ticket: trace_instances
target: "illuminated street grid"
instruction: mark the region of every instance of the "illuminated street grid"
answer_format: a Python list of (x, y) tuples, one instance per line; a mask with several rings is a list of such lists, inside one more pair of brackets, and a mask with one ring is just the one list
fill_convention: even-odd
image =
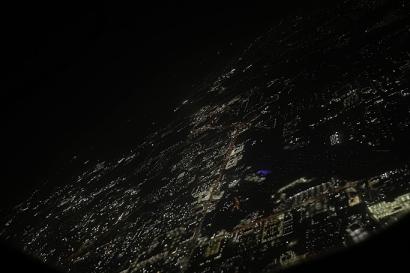
[(335, 9), (323, 9), (309, 15), (290, 16), (256, 39), (238, 58), (227, 65), (225, 72), (212, 82), (205, 82), (174, 109), (172, 122), (155, 130), (140, 144), (132, 146), (122, 157), (106, 161), (88, 161), (76, 162), (81, 166), (70, 182), (56, 188), (41, 188), (29, 199), (16, 206), (14, 211), (4, 222), (0, 236), (43, 261), (71, 272), (245, 272), (249, 271), (266, 272), (283, 268), (305, 259), (359, 242), (393, 222), (410, 209), (410, 171), (407, 159), (400, 154), (401, 147), (408, 146), (410, 117), (409, 91), (410, 53), (407, 48), (410, 35), (409, 5), (400, 0), (388, 9), (383, 6), (385, 1), (353, 1), (346, 1)]

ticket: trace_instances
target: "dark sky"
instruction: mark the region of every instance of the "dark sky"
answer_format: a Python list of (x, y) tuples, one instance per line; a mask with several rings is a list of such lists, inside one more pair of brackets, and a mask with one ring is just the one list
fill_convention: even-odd
[(252, 1), (240, 4), (233, 1), (221, 1), (213, 3), (206, 1), (170, 1), (166, 4), (158, 2), (146, 4), (123, 4), (118, 1), (46, 1), (14, 2), (4, 8), (2, 39), (5, 47), (2, 51), (2, 62), (7, 71), (0, 98), (2, 113), (3, 158), (7, 161), (2, 177), (4, 188), (0, 197), (2, 206), (8, 205), (24, 198), (42, 180), (59, 169), (75, 154), (85, 157), (118, 149), (123, 143), (140, 140), (150, 128), (152, 122), (164, 116), (206, 77), (217, 74), (229, 60), (245, 48), (249, 42), (267, 29), (270, 25), (297, 7), (297, 1), (270, 1), (275, 3)]

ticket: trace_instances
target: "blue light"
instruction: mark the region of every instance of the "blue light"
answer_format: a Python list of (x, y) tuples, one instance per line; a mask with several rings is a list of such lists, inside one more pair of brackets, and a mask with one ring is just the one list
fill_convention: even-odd
[(273, 172), (270, 170), (260, 169), (262, 170), (258, 170), (256, 173), (261, 176), (266, 176), (270, 174), (271, 173)]

